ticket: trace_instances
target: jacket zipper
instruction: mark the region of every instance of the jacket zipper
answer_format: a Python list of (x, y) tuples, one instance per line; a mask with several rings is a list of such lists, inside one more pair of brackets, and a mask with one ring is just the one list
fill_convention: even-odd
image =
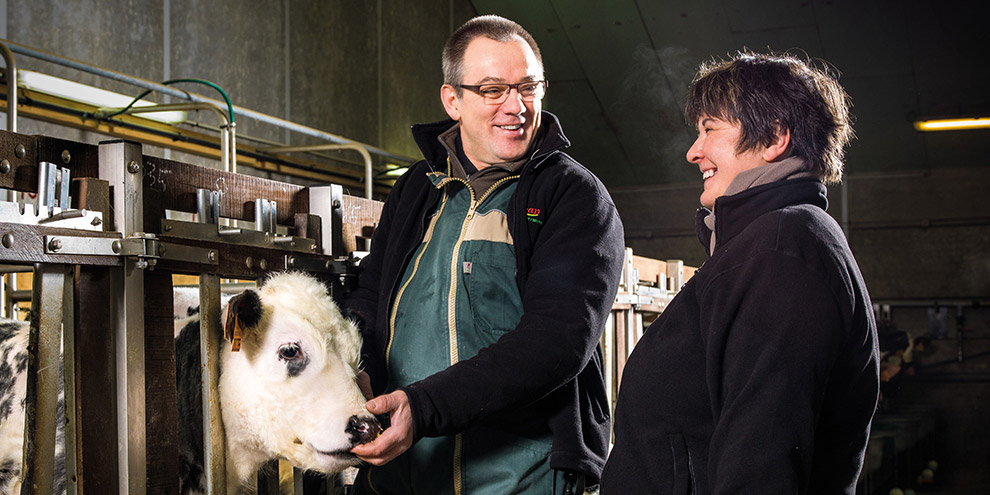
[[(450, 354), (450, 364), (454, 365), (459, 361), (458, 350), (458, 341), (456, 319), (457, 265), (461, 245), (467, 232), (468, 227), (479, 205), (495, 190), (501, 185), (518, 177), (518, 175), (506, 177), (497, 181), (476, 200), (474, 190), (465, 180), (453, 177), (449, 180), (463, 182), (471, 194), (471, 203), (463, 221), (461, 231), (452, 251), (451, 260), (450, 286), (448, 296), (448, 323)], [(456, 434), (453, 461), (453, 475), (454, 495), (462, 495), (462, 434)]]
[[(389, 328), (388, 343), (386, 347), (386, 370), (390, 370), (390, 351), (394, 338), (396, 313), (399, 303), (404, 291), (412, 281), (418, 269), (419, 264), (429, 245), (432, 239), (434, 227), (439, 219), (446, 204), (448, 197), (444, 194), (438, 212), (431, 222), (426, 234), (425, 246), (416, 259), (413, 266), (413, 271), (408, 279), (397, 292), (392, 304), (391, 314), (389, 324)], [(390, 371), (387, 375), (391, 376)]]
[[(440, 182), (436, 187), (442, 187), (451, 181), (457, 181), (463, 183), (467, 188), (471, 196), (471, 200), (468, 211), (462, 223), (461, 231), (452, 251), (450, 288), (448, 294), (448, 334), (450, 350), (450, 365), (456, 364), (459, 360), (457, 344), (458, 342), (456, 320), (457, 261), (460, 247), (466, 234), (468, 226), (477, 208), (493, 191), (506, 182), (519, 178), (519, 174), (505, 177), (492, 184), (479, 198), (475, 199), (474, 189), (463, 179), (451, 177)], [(414, 262), (413, 271), (407, 281), (399, 290), (393, 302), (389, 326), (389, 336), (386, 351), (386, 367), (390, 366), (390, 352), (394, 337), (396, 312), (403, 293), (415, 276), (420, 262), (432, 239), (434, 227), (439, 220), (449, 197), (445, 192), (438, 213), (431, 222), (426, 237), (425, 246)], [(462, 434), (456, 434), (454, 440), (453, 467), (453, 482), (455, 495), (462, 495)]]

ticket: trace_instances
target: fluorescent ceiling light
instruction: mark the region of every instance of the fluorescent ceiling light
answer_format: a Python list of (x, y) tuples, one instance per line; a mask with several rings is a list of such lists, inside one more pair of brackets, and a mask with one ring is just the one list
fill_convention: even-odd
[(939, 131), (956, 130), (977, 129), (990, 128), (990, 117), (981, 117), (979, 118), (934, 119), (918, 121), (914, 122), (915, 129), (919, 131)]
[[(132, 101), (133, 97), (120, 94), (29, 70), (17, 70), (19, 86), (25, 89), (39, 92), (69, 100), (98, 107), (124, 108)], [(166, 111), (136, 114), (134, 116), (166, 123), (178, 123), (186, 120), (186, 113), (182, 111)], [(157, 104), (146, 100), (139, 100), (132, 106), (147, 106)]]

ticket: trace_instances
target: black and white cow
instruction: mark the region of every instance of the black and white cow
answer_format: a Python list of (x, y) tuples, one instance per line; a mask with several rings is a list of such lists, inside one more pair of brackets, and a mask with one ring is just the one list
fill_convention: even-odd
[[(282, 457), (298, 468), (330, 474), (336, 473), (359, 462), (348, 450), (357, 444), (374, 440), (381, 427), (364, 406), (365, 398), (357, 384), (361, 340), (357, 328), (342, 316), (322, 283), (302, 273), (273, 274), (260, 288), (246, 291), (231, 299), (224, 310), (225, 334), (230, 334), (221, 346), (219, 395), (226, 438), (227, 483), (241, 485), (245, 492), (252, 492), (253, 474), (269, 460)], [(0, 322), (0, 488), (0, 494), (15, 493), (19, 483), (24, 421), (24, 379), (28, 326), (26, 322)], [(202, 407), (200, 387), (199, 320), (191, 322), (175, 338), (179, 416), (180, 484), (182, 493), (204, 492)], [(64, 491), (64, 479), (58, 487)]]
[[(0, 494), (20, 494), (25, 418), (26, 373), (28, 360), (27, 348), (29, 336), (29, 324), (24, 321), (0, 319)], [(54, 489), (56, 493), (65, 493), (64, 421), (57, 421)], [(57, 407), (58, 417), (64, 417), (64, 394), (61, 386), (62, 374), (60, 369), (60, 383)]]

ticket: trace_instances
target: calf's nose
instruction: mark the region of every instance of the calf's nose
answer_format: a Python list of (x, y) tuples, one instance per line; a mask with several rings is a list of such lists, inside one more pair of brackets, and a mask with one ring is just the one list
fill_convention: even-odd
[(375, 440), (382, 430), (382, 427), (376, 418), (372, 416), (367, 416), (361, 417), (354, 415), (349, 418), (345, 431), (350, 437), (351, 441), (355, 444), (363, 444)]

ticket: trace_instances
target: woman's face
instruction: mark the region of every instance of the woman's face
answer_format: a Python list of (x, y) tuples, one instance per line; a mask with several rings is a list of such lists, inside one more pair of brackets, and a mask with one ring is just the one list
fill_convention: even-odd
[(714, 207), (715, 200), (723, 195), (734, 178), (741, 172), (767, 164), (761, 148), (740, 153), (736, 152), (741, 132), (740, 125), (711, 116), (702, 116), (697, 123), (698, 137), (686, 154), (687, 160), (692, 163), (698, 164), (704, 180), (704, 191), (700, 198), (702, 205), (710, 209)]

